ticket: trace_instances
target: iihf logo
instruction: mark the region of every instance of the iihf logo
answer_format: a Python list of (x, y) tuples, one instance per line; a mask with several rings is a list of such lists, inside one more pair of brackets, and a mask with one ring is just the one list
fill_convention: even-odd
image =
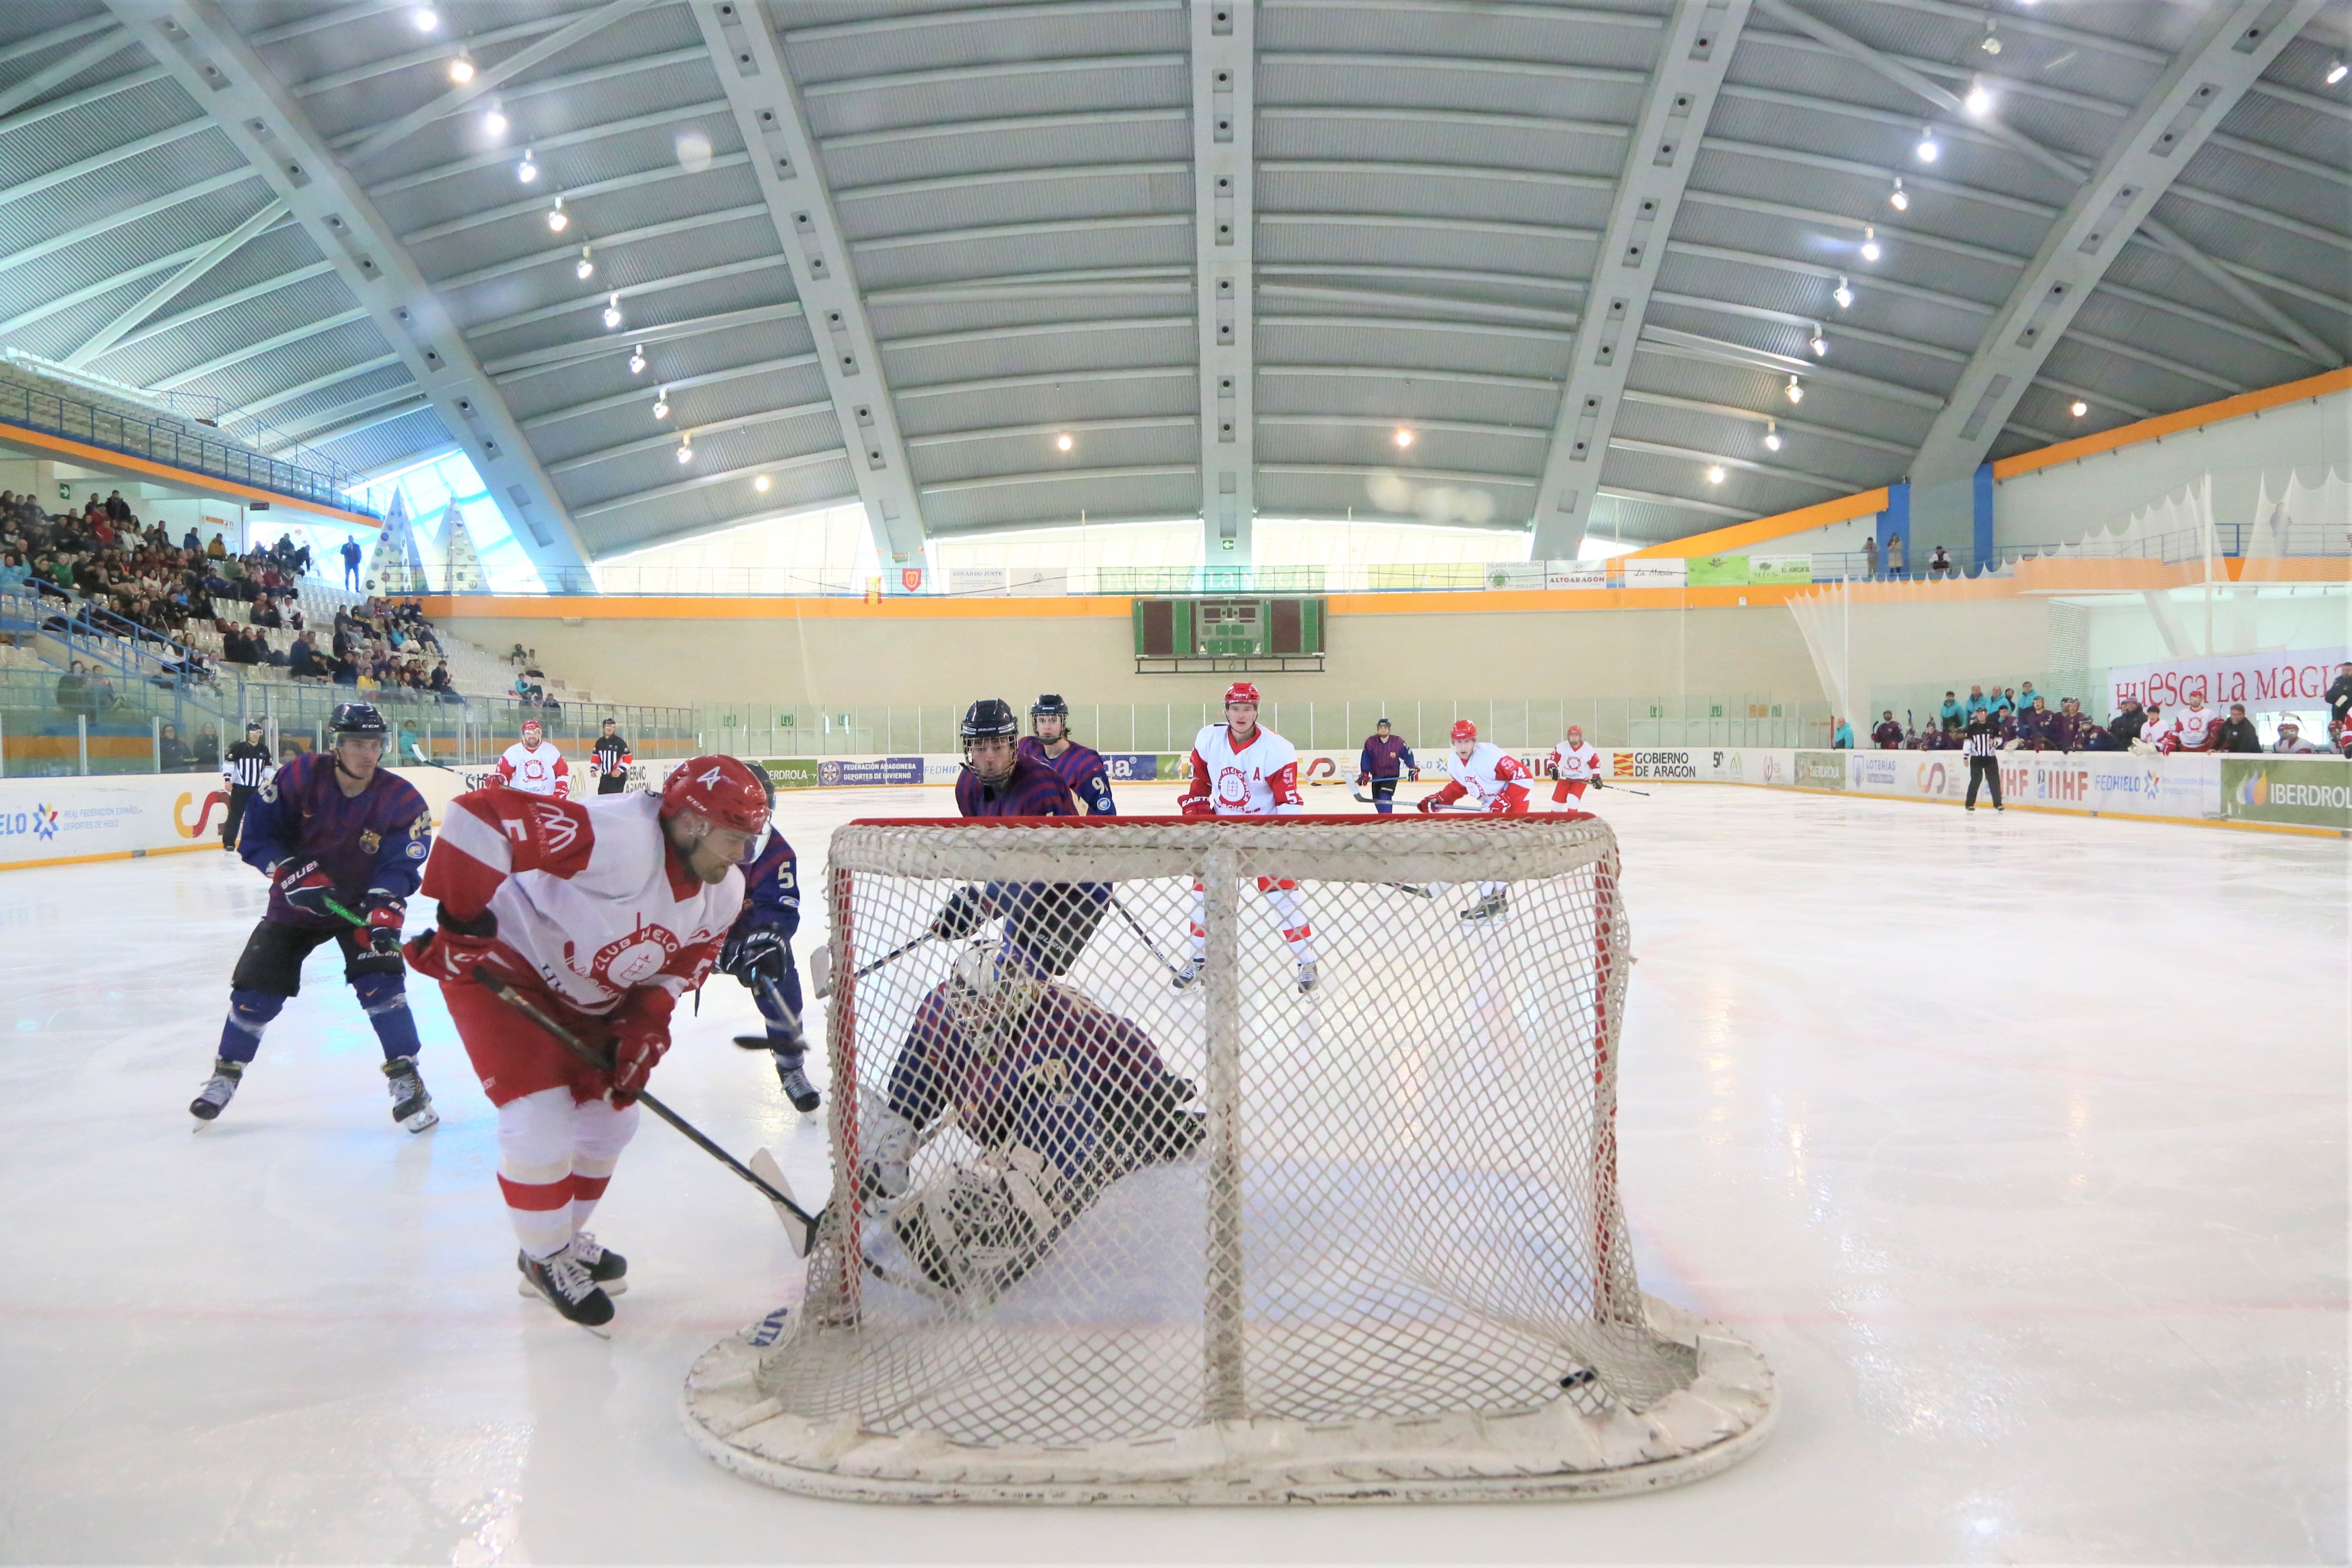
[(37, 837), (45, 841), (57, 837), (59, 812), (55, 808), (36, 801), (31, 811), (31, 826)]

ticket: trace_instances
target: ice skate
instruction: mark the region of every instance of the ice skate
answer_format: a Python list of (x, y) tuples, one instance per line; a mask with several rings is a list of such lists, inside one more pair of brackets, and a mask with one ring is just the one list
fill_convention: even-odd
[(1296, 966), (1296, 975), (1298, 991), (1302, 994), (1312, 992), (1318, 984), (1318, 972), (1316, 960), (1311, 959), (1297, 960)]
[(403, 1057), (385, 1061), (383, 1069), (387, 1079), (393, 1104), (392, 1117), (405, 1130), (413, 1133), (421, 1132), (437, 1124), (438, 1119), (413, 1058)]
[(1479, 901), (1462, 912), (1461, 919), (1466, 922), (1482, 922), (1495, 918), (1505, 912), (1507, 907), (1507, 894), (1496, 893), (1481, 898)]
[(778, 1055), (776, 1058), (776, 1069), (780, 1084), (795, 1110), (803, 1114), (814, 1113), (821, 1106), (821, 1095), (806, 1075), (803, 1058), (794, 1058), (789, 1060)]
[(1173, 988), (1179, 990), (1189, 988), (1200, 980), (1202, 967), (1202, 960), (1196, 958), (1188, 961), (1184, 966), (1174, 973), (1171, 983)]
[(201, 1121), (209, 1121), (216, 1118), (236, 1091), (246, 1065), (220, 1058), (215, 1061), (214, 1074), (189, 1108), (192, 1114)]
[(527, 1253), (518, 1252), (518, 1267), (528, 1292), (539, 1294), (568, 1320), (595, 1331), (611, 1321), (614, 1310), (608, 1295), (568, 1248), (544, 1260), (533, 1259)]
[[(586, 1271), (591, 1281), (604, 1289), (609, 1297), (626, 1292), (626, 1260), (621, 1255), (603, 1247), (590, 1232), (577, 1232), (564, 1252), (556, 1256), (570, 1259)], [(527, 1297), (541, 1293), (527, 1268), (518, 1283), (518, 1293)]]

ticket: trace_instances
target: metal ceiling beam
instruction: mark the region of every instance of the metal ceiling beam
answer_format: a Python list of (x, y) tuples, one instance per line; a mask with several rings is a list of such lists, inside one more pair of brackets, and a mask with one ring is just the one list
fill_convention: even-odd
[(173, 392), (211, 374), (292, 344), (370, 319), (370, 312), (362, 306), (356, 307), (296, 326), (265, 339), (241, 343), (236, 348), (152, 383), (152, 390)]
[(166, 78), (170, 74), (158, 66), (137, 69), (82, 89), (25, 109), (0, 124), (0, 135), (14, 133), (29, 126)]
[(4, 117), (38, 98), (41, 94), (131, 46), (131, 40), (127, 32), (118, 26), (98, 35), (95, 39), (0, 91), (0, 117)]
[(264, 176), (256, 169), (244, 167), (171, 190), (150, 200), (114, 212), (67, 232), (0, 257), (0, 272), (11, 271), (84, 244), (92, 239), (182, 205)]
[(275, 199), (184, 265), (169, 278), (75, 348), (59, 361), (71, 368), (81, 368), (114, 346), (151, 314), (289, 213), (284, 202)]
[(470, 323), (464, 328), (470, 341), (474, 342), (523, 326), (603, 306), (615, 295), (625, 301), (672, 289), (787, 267), (782, 256), (770, 256), (721, 264), (630, 284), (555, 302), (513, 315)]
[(452, 437), (472, 461), (515, 538), (536, 565), (550, 571), (583, 565), (588, 553), (561, 500), (500, 395), (356, 180), (256, 52), (237, 35), (216, 0), (107, 0), (110, 9), (136, 32), (286, 202), (435, 408)]
[(1627, 500), (1688, 510), (1745, 521), (1754, 520), (1753, 510), (1656, 492), (1634, 489), (1617, 485), (1603, 485), (1599, 493), (1612, 499)]
[[(574, 207), (583, 199), (689, 177), (674, 166), (656, 167), (576, 185), (562, 186), (552, 192), (491, 207), (399, 235), (404, 246), (414, 246), (520, 217), (543, 216), (551, 210), (551, 195), (559, 195)], [(749, 163), (749, 154), (740, 152), (714, 156), (700, 173), (738, 167)]]
[(401, 357), (394, 353), (387, 353), (369, 360), (341, 367), (296, 385), (255, 400), (227, 413), (224, 422), (255, 419), (272, 409), (301, 399), (328, 387), (363, 377), (403, 363)]
[(468, 103), (602, 29), (653, 4), (655, 0), (609, 0), (604, 5), (540, 41), (478, 70), (469, 80), (385, 124), (371, 130), (344, 151), (344, 158), (354, 168), (428, 124), (459, 111)]
[(623, 348), (672, 342), (774, 321), (802, 319), (805, 310), (797, 300), (725, 312), (535, 350), (488, 362), (487, 367), (500, 384), (606, 355), (617, 357)]
[[(2143, 221), (2135, 238), (2141, 238), (2182, 261), (2298, 344), (2305, 356), (2331, 369), (2345, 363), (2341, 353), (2244, 282), (2238, 270), (2209, 256), (2152, 215)], [(2215, 198), (2180, 187), (2171, 194), (2213, 202)]]
[(578, 12), (530, 18), (520, 23), (464, 37), (446, 37), (415, 50), (372, 58), (356, 66), (291, 84), (289, 89), (297, 100), (305, 100), (414, 67), (458, 58), (480, 47), (547, 34), (580, 16)]
[(789, 74), (763, 0), (693, 0), (691, 8), (759, 178), (761, 193), (810, 323), (846, 452), (878, 554), (891, 566), (919, 563), (925, 534), (921, 510), (880, 354), (799, 95)]
[[(662, 127), (677, 121), (719, 113), (729, 107), (723, 99), (689, 104), (534, 139), (527, 144), (535, 151), (551, 151)], [(517, 162), (513, 146), (502, 146), (493, 151), (435, 165), (368, 185), (369, 195), (378, 198), (485, 169), (511, 166)]]
[(1618, 408), (1670, 235), (1728, 64), (1748, 16), (1749, 0), (1680, 0), (1661, 44), (1661, 52), (1633, 132), (1570, 358), (1537, 498), (1531, 553), (1534, 559), (1574, 559), (1586, 531)]
[[(678, 447), (682, 437), (709, 437), (766, 425), (784, 423), (831, 411), (831, 402), (827, 400), (768, 409), (707, 422), (683, 422), (664, 426), (652, 435), (599, 448), (550, 465), (550, 473), (566, 474), (583, 470), (614, 460)], [(830, 453), (838, 453), (840, 448), (825, 448)]]
[(218, 312), (310, 279), (333, 273), (333, 263), (323, 259), (299, 266), (235, 290), (210, 299), (171, 316), (155, 319), (122, 338), (114, 349), (124, 350), (186, 326)]
[(1658, 289), (1652, 293), (1653, 304), (1668, 304), (1716, 313), (1807, 328), (1821, 327), (1825, 332), (1833, 328), (1838, 341), (1856, 341), (1956, 365), (1964, 365), (1969, 357), (1969, 353), (1859, 327), (1847, 322), (1825, 322), (1818, 316)]
[(1674, 358), (1699, 360), (1762, 371), (1776, 376), (1796, 375), (1801, 382), (1842, 387), (1884, 400), (1932, 410), (1944, 408), (1944, 400), (1931, 393), (1804, 359), (1652, 324), (1645, 324), (1637, 348), (1642, 352)]
[[(751, 464), (703, 475), (612, 499), (579, 509), (575, 514), (583, 518), (603, 515), (654, 501), (762, 474), (773, 474), (838, 461), (847, 463), (852, 454), (838, 447), (821, 451)], [(734, 4), (737, 0), (718, 0), (722, 4)]]
[[(815, 364), (814, 353), (782, 357), (667, 381), (646, 379), (655, 389), (676, 392)], [(524, 420), (525, 428), (534, 430), (616, 408), (646, 405), (646, 388), (641, 384), (625, 392), (557, 408)]]
[[(1913, 447), (1863, 435), (1843, 427), (1820, 425), (1734, 405), (1630, 388), (1622, 395), (1624, 403), (1660, 406), (1723, 417), (1758, 425), (1776, 425), (1784, 430), (1804, 436), (1879, 451), (1907, 458)], [(1848, 488), (1867, 488), (1856, 484)]]
[(198, 136), (212, 129), (210, 120), (201, 117), (148, 134), (0, 189), (0, 205), (10, 205), (61, 184), (69, 184), (127, 161), (142, 153)]
[[(1929, 484), (1966, 478), (1983, 461), (2023, 394), (2124, 245), (2223, 117), (2318, 8), (2323, 0), (2292, 0), (2282, 13), (2276, 0), (2239, 0), (2212, 12), (2122, 130), (2090, 179), (2082, 186), (1995, 318), (1910, 467), (1914, 483)], [(1782, 12), (1788, 0), (1758, 0)]]
[(1247, 566), (1252, 560), (1255, 510), (1255, 169), (1256, 0), (1189, 0), (1190, 21), (1199, 428), (1199, 470), (1205, 559), (1213, 563)]

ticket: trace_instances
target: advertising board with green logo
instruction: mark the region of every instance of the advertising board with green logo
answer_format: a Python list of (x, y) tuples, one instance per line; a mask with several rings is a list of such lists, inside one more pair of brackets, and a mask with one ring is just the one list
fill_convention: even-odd
[(1794, 754), (1795, 786), (1807, 789), (1843, 791), (1846, 787), (1846, 760), (1849, 753), (1840, 751), (1799, 751)]
[(776, 789), (815, 788), (818, 783), (818, 760), (814, 758), (761, 759), (758, 764), (765, 771)]
[(1189, 752), (1165, 752), (1157, 754), (1157, 776), (1160, 782), (1185, 782), (1189, 776)]
[(1750, 582), (1748, 556), (1743, 555), (1713, 555), (1691, 558), (1687, 564), (1687, 584), (1692, 586), (1718, 585), (1746, 585)]
[(1809, 555), (1748, 556), (1748, 583), (1752, 585), (1780, 584), (1810, 584), (1813, 580), (1812, 557)]
[(2264, 757), (2223, 760), (2221, 777), (2221, 813), (2225, 819), (2352, 831), (2352, 764), (2335, 759)]

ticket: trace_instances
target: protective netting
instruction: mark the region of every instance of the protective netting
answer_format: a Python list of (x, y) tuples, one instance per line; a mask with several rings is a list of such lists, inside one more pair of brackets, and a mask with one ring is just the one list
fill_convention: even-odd
[[(1551, 1475), (1656, 1463), (1762, 1426), (1764, 1394), (1716, 1395), (1702, 1442), (1662, 1449), (1654, 1411), (1700, 1380), (1703, 1339), (1664, 1324), (1638, 1290), (1615, 1182), (1616, 1047), (1629, 961), (1614, 840), (1594, 819), (1349, 819), (851, 825), (831, 845), (834, 1194), (809, 1264), (806, 1302), (714, 1430), (746, 1415), (784, 1467), (869, 1475), (922, 1494), (1151, 1495), (1118, 1483), (1141, 1478), (1194, 1497), (1188, 1474), (1233, 1468), (1235, 1434), (1296, 1432), (1292, 1488), (1319, 1480), (1334, 1442), (1391, 1480)], [(1500, 1470), (1476, 1453), (1514, 1419), (1545, 1437)], [(1454, 1458), (1398, 1459), (1441, 1434)], [(1179, 1439), (1219, 1435), (1206, 1460)]]

